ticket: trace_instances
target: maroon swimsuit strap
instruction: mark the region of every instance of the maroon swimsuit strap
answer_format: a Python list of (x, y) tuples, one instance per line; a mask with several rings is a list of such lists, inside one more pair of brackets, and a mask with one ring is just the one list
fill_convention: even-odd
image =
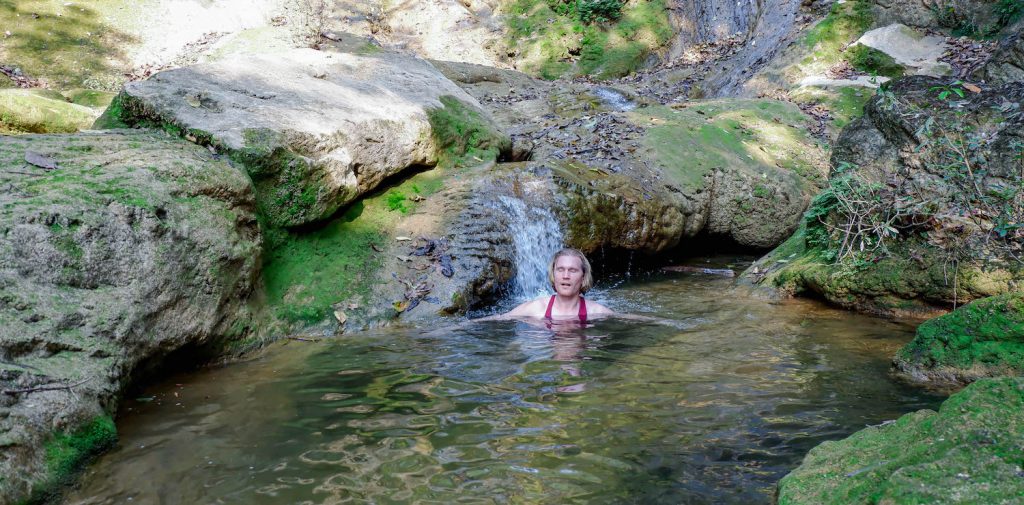
[[(581, 322), (586, 322), (587, 318), (587, 313), (585, 299), (580, 295), (579, 302), (579, 309), (578, 316)], [(556, 296), (554, 294), (550, 299), (544, 317), (547, 319), (552, 319), (552, 311), (553, 305), (555, 301)]]

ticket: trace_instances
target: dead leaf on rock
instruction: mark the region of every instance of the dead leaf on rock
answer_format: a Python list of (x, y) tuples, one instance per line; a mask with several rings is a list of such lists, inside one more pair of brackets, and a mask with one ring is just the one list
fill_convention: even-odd
[(27, 163), (44, 169), (51, 170), (59, 168), (57, 162), (50, 157), (34, 151), (26, 150), (24, 158)]
[(967, 83), (966, 83), (962, 86), (966, 89), (976, 94), (981, 93), (981, 88), (973, 84)]

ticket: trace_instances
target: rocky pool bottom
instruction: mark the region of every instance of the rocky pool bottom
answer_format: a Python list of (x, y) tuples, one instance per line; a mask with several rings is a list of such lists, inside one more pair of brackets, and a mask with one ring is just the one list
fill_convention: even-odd
[(765, 301), (733, 286), (732, 279), (680, 274), (658, 274), (598, 290), (591, 296), (618, 310), (665, 318), (669, 325), (603, 319), (587, 326), (549, 327), (509, 322), (459, 324), (442, 328), (397, 328), (349, 335), (323, 342), (290, 341), (259, 360), (172, 377), (124, 403), (118, 422), (120, 444), (89, 469), (65, 503), (605, 503), (771, 503), (777, 481), (797, 466), (812, 447), (923, 408), (937, 408), (943, 398), (895, 381), (889, 374), (891, 357), (914, 336), (910, 325), (838, 311), (808, 300)]

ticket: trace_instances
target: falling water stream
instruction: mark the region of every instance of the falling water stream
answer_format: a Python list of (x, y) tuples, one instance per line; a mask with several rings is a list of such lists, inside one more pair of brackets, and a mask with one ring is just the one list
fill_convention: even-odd
[[(399, 327), (347, 335), (323, 342), (284, 341), (258, 360), (175, 376), (124, 402), (118, 420), (120, 444), (94, 464), (65, 502), (75, 504), (162, 503), (326, 504), (345, 503), (494, 503), (498, 504), (627, 503), (770, 503), (774, 485), (814, 446), (920, 408), (934, 408), (942, 399), (893, 381), (887, 373), (890, 356), (913, 336), (910, 326), (834, 310), (810, 301), (768, 302), (734, 286), (732, 279), (678, 274), (643, 274), (621, 279), (605, 279), (588, 295), (616, 310), (662, 318), (654, 323), (609, 319), (561, 327), (522, 322), (452, 322), (428, 327)], [(510, 218), (519, 271), (512, 296), (522, 300), (547, 291), (546, 261), (563, 243), (556, 221), (549, 211), (509, 198), (501, 201)], [(743, 267), (745, 259), (719, 258), (719, 266)]]
[(549, 209), (526, 204), (520, 199), (508, 196), (501, 196), (500, 201), (509, 218), (510, 223), (509, 228), (515, 250), (516, 275), (511, 289), (510, 298), (516, 301), (522, 301), (551, 293), (550, 283), (547, 276), (548, 262), (553, 253), (563, 247), (563, 238), (558, 221)]

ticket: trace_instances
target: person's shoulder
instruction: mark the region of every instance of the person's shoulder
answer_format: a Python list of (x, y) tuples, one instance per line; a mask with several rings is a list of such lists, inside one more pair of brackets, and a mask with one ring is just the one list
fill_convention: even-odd
[(526, 316), (541, 317), (537, 315), (539, 314), (542, 316), (546, 309), (546, 305), (549, 297), (543, 297), (543, 296), (523, 303), (504, 315), (509, 316)]
[(588, 314), (597, 315), (609, 315), (614, 314), (614, 311), (603, 305), (595, 301), (587, 300), (586, 302), (587, 310)]

